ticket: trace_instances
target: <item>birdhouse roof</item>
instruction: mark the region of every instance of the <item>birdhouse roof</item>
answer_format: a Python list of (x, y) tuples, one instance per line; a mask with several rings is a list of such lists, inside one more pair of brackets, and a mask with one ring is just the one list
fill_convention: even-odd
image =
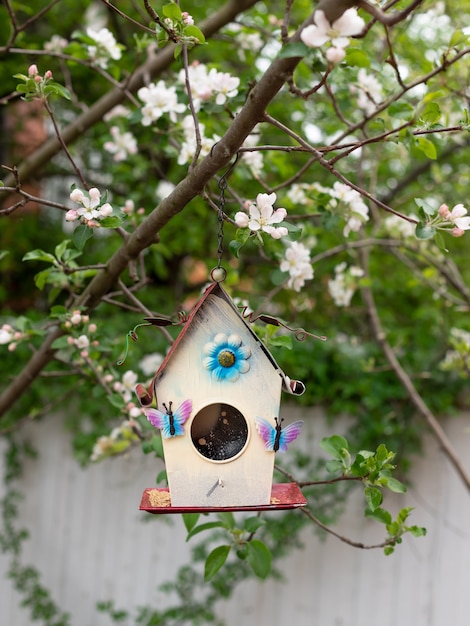
[(280, 376), (282, 381), (282, 389), (286, 392), (295, 395), (301, 395), (305, 390), (305, 386), (301, 381), (291, 380), (280, 368), (272, 355), (240, 313), (240, 312), (227, 293), (218, 282), (213, 282), (205, 291), (199, 300), (194, 306), (188, 316), (183, 328), (175, 341), (172, 345), (165, 358), (155, 375), (150, 387), (153, 391), (155, 385), (164, 373), (167, 366), (172, 359), (193, 322), (200, 312), (210, 295), (221, 298), (228, 304), (235, 314), (243, 324), (247, 331), (260, 347), (267, 360)]

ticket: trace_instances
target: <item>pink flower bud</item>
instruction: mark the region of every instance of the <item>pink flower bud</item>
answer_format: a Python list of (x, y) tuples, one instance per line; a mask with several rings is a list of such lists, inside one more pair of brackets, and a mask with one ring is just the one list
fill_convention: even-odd
[(334, 65), (340, 62), (344, 59), (346, 54), (344, 49), (339, 47), (335, 47), (331, 46), (333, 47), (328, 48), (325, 54), (327, 59), (330, 63)]
[(68, 338), (67, 336), (67, 343), (70, 345), (75, 345), (75, 339), (73, 337), (69, 336)]
[(47, 81), (48, 80), (52, 79), (53, 75), (51, 70), (47, 70), (45, 73), (44, 77)]
[(13, 338), (18, 341), (22, 339), (22, 333), (18, 331), (17, 331), (13, 334)]
[(34, 81), (39, 84), (39, 82), (40, 84), (43, 80), (42, 76), (38, 75), (37, 75), (35, 76), (34, 77)]
[(77, 188), (75, 188), (70, 194), (70, 199), (75, 202), (80, 203), (82, 203), (84, 199), (84, 194), (82, 190)]
[(465, 234), (465, 230), (455, 227), (451, 232), (452, 236), (456, 237), (460, 237), (464, 235)]
[(89, 333), (95, 333), (97, 329), (97, 325), (93, 323), (89, 325), (88, 330)]
[(72, 209), (72, 210), (67, 211), (65, 215), (65, 220), (71, 222), (75, 221), (78, 217), (78, 215), (77, 211), (76, 211)]
[(37, 65), (33, 64), (29, 66), (28, 71), (28, 75), (31, 77), (33, 77), (37, 75), (38, 74), (38, 70)]
[(12, 352), (16, 350), (17, 344), (13, 342), (11, 342), (8, 346), (8, 351)]
[(444, 204), (442, 204), (439, 208), (438, 212), (441, 217), (445, 219), (446, 219), (449, 217), (450, 213), (448, 205)]
[(84, 350), (83, 349), (80, 353), (80, 356), (85, 359), (85, 357), (86, 359), (89, 355), (88, 351)]

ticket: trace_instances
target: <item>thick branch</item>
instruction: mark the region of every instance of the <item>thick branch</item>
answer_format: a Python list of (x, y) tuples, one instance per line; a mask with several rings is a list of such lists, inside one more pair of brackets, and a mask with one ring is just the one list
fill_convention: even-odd
[[(108, 92), (86, 111), (77, 117), (75, 121), (65, 128), (62, 133), (62, 138), (65, 144), (69, 145), (82, 135), (95, 124), (100, 121), (107, 112), (125, 100), (127, 92), (135, 93), (149, 78), (153, 78), (163, 72), (174, 60), (174, 45), (169, 45), (142, 65), (122, 88), (116, 88)], [(17, 168), (20, 179), (23, 183), (48, 163), (62, 148), (61, 144), (57, 137), (51, 137), (21, 163)], [(201, 29), (207, 38), (211, 36), (222, 27), (234, 19), (237, 14), (253, 6), (257, 0), (231, 0), (219, 10), (200, 24)], [(15, 181), (8, 175), (4, 181), (5, 186), (13, 186)]]
[[(96, 307), (102, 298), (116, 282), (131, 260), (135, 259), (145, 248), (152, 244), (157, 233), (196, 196), (202, 192), (204, 187), (219, 170), (226, 166), (259, 121), (263, 118), (266, 108), (290, 76), (300, 61), (300, 57), (293, 58), (276, 58), (256, 86), (250, 93), (245, 104), (222, 139), (215, 146), (211, 153), (207, 156), (181, 181), (170, 195), (160, 203), (128, 238), (108, 262), (105, 269), (99, 272), (90, 283), (74, 306), (86, 306), (88, 311)], [(30, 361), (26, 367), (0, 397), (0, 417), (22, 395), (47, 363), (53, 356), (50, 346), (50, 342), (46, 342), (35, 355), (34, 364)], [(299, 41), (303, 24), (290, 41)], [(232, 2), (227, 6), (233, 10), (233, 5), (241, 6), (239, 2)], [(225, 15), (227, 20), (232, 19), (230, 12), (226, 8)]]

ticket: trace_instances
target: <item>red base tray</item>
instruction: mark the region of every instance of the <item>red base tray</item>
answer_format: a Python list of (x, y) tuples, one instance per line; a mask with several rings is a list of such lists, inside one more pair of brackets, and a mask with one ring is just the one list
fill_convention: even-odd
[(282, 510), (297, 508), (302, 507), (306, 505), (306, 500), (297, 484), (295, 483), (272, 484), (271, 500), (270, 504), (242, 506), (210, 507), (198, 507), (194, 506), (180, 507), (172, 507), (168, 488), (148, 488), (144, 490), (139, 509), (154, 514), (210, 513), (215, 512), (242, 511), (259, 511)]

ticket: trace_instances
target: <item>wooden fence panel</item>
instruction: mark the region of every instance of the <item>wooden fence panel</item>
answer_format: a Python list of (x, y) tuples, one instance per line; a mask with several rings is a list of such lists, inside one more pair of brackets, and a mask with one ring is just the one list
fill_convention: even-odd
[[(395, 512), (403, 506), (416, 506), (410, 522), (428, 527), (428, 536), (419, 539), (406, 538), (393, 556), (385, 557), (381, 550), (358, 550), (329, 535), (323, 542), (310, 528), (303, 531), (304, 548), (292, 553), (281, 563), (286, 582), (267, 581), (258, 583), (250, 580), (240, 585), (228, 602), (220, 601), (218, 612), (228, 626), (259, 624), (278, 626), (294, 621), (297, 626), (427, 626), (468, 626), (468, 596), (470, 552), (470, 497), (434, 441), (430, 437), (426, 443), (426, 455), (415, 460), (414, 483), (405, 497), (390, 497), (391, 506)], [(160, 467), (154, 459), (136, 453), (81, 470), (70, 456), (68, 436), (62, 429), (60, 419), (52, 418), (29, 427), (28, 434), (40, 451), (40, 459), (28, 461), (20, 487), (25, 496), (20, 506), (21, 524), (29, 529), (31, 536), (25, 545), (21, 562), (37, 566), (43, 575), (42, 581), (60, 607), (70, 613), (72, 626), (109, 626), (110, 618), (96, 612), (95, 601), (113, 599), (118, 607), (129, 608), (145, 605), (165, 606), (170, 602), (168, 596), (157, 589), (160, 584), (173, 578), (180, 565), (188, 562), (191, 543), (186, 544), (184, 527), (179, 517), (149, 516), (137, 510), (143, 488), (153, 485)], [(382, 541), (381, 526), (364, 518), (361, 499), (353, 497), (335, 530), (353, 539), (368, 544)], [(19, 607), (20, 598), (5, 575), (9, 559), (0, 553), (0, 624), (7, 626), (31, 626), (28, 610)], [(320, 454), (319, 439), (325, 435), (325, 427), (318, 413), (289, 408), (289, 420), (303, 417), (306, 421), (302, 437), (314, 454)], [(470, 415), (445, 421), (445, 428), (465, 462), (470, 466)], [(335, 426), (334, 432), (343, 432), (340, 424)]]

